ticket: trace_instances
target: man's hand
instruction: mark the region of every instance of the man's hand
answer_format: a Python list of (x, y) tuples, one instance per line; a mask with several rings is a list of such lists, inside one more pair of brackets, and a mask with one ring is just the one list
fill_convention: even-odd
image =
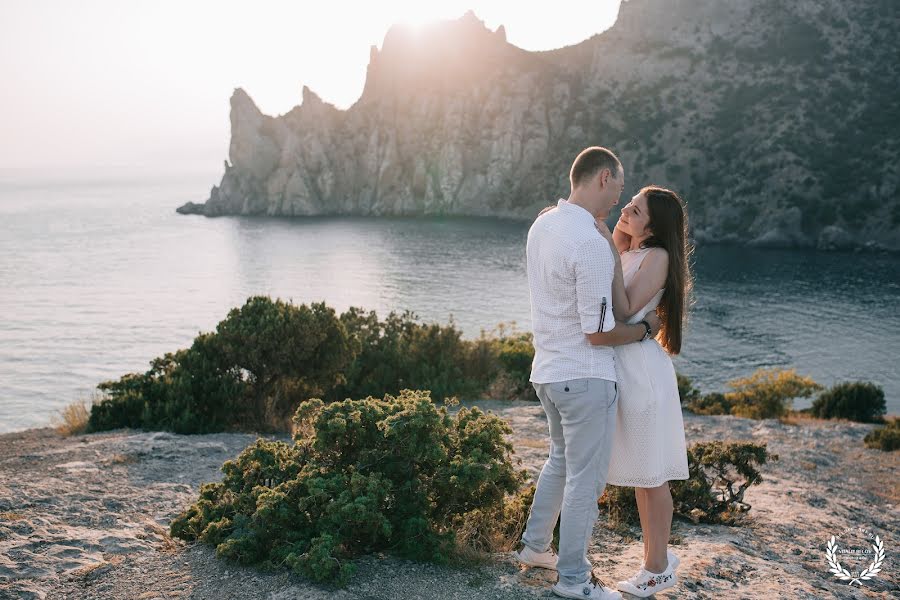
[(658, 334), (660, 329), (661, 323), (660, 319), (655, 310), (645, 313), (643, 320), (647, 321), (651, 328), (651, 334), (653, 338)]
[(557, 207), (556, 205), (552, 205), (545, 208), (540, 212), (538, 216), (540, 216), (549, 211), (552, 210)]

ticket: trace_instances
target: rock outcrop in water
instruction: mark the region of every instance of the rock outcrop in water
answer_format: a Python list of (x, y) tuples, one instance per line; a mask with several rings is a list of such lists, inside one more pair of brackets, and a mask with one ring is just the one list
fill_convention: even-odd
[(223, 178), (204, 204), (187, 203), (177, 211), (210, 215), (461, 215), (533, 218), (539, 208), (568, 193), (567, 171), (578, 150), (597, 143), (613, 148), (626, 164), (626, 199), (644, 184), (653, 183), (677, 189), (688, 200), (695, 237), (701, 241), (727, 241), (762, 245), (843, 248), (866, 245), (900, 249), (900, 102), (894, 88), (900, 76), (894, 33), (900, 25), (900, 5), (882, 0), (862, 0), (782, 3), (775, 0), (630, 0), (623, 3), (614, 27), (575, 46), (547, 52), (528, 52), (507, 43), (503, 27), (491, 32), (473, 13), (418, 33), (396, 26), (387, 33), (381, 49), (372, 48), (363, 96), (348, 110), (338, 110), (304, 87), (302, 104), (276, 119), (261, 113), (244, 90), (237, 89), (231, 99), (232, 140)]

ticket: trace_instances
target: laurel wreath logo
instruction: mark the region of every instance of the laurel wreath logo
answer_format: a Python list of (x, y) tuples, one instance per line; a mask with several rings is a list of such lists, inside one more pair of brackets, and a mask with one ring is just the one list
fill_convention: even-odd
[(859, 576), (854, 577), (846, 568), (842, 567), (837, 557), (838, 546), (834, 535), (827, 544), (826, 557), (830, 566), (830, 570), (835, 576), (843, 581), (849, 581), (848, 585), (855, 583), (861, 586), (863, 580), (869, 580), (876, 576), (881, 570), (881, 566), (884, 560), (884, 545), (879, 536), (875, 536), (875, 543), (872, 545), (875, 552), (875, 559), (867, 568), (860, 572)]

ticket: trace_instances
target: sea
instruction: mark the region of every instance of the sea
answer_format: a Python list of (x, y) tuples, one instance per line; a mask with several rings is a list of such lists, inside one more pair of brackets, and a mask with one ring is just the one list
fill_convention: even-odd
[[(207, 217), (176, 214), (175, 208), (187, 201), (203, 201), (219, 174), (212, 172), (169, 173), (71, 172), (56, 174), (2, 170), (0, 174), (0, 433), (50, 425), (68, 403), (92, 399), (100, 382), (147, 369), (152, 358), (188, 346), (199, 332), (211, 331), (234, 308), (260, 293), (299, 303), (324, 301), (340, 312), (354, 305), (380, 313), (411, 310), (424, 322), (454, 323), (469, 339), (503, 326), (528, 331), (531, 325), (524, 253), (528, 222), (477, 218), (330, 218)], [(710, 245), (698, 247), (694, 255), (695, 290), (681, 355), (675, 358), (676, 369), (692, 378), (701, 391), (723, 391), (728, 380), (749, 375), (761, 367), (793, 368), (827, 386), (843, 381), (869, 380), (884, 388), (889, 414), (900, 414), (900, 256), (891, 254), (819, 252)], [(810, 400), (797, 400), (796, 408), (808, 407)]]

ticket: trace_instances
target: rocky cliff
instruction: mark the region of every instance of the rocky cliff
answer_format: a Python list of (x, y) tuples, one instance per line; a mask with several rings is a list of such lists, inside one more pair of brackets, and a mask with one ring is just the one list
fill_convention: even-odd
[(900, 249), (900, 99), (896, 92), (900, 63), (894, 32), (900, 27), (900, 5), (890, 0), (728, 0), (632, 0), (623, 2), (615, 26), (576, 45), (548, 52), (528, 52), (507, 43), (503, 27), (491, 32), (473, 13), (417, 33), (397, 26), (388, 31), (380, 50), (372, 47), (364, 93), (349, 110), (337, 110), (304, 87), (302, 103), (277, 119), (261, 113), (246, 92), (237, 88), (231, 99), (232, 140), (223, 178), (204, 204), (187, 203), (177, 211), (208, 215), (466, 215), (532, 219), (539, 208), (568, 193), (567, 171), (575, 155), (586, 146), (600, 144), (616, 150), (626, 167), (626, 200), (641, 186), (652, 183), (676, 189), (687, 199), (695, 237), (700, 241), (729, 241), (762, 245), (831, 248), (870, 246)]

